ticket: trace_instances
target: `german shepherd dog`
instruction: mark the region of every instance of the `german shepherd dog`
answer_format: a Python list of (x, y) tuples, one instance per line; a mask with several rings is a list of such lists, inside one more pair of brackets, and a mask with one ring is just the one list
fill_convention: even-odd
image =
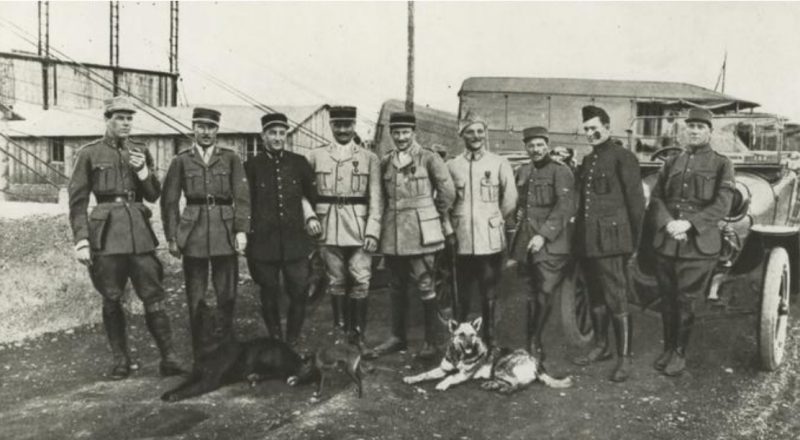
[(555, 388), (564, 388), (572, 386), (572, 378), (556, 379), (546, 373), (542, 364), (524, 350), (500, 349), (489, 351), (479, 335), (483, 318), (479, 317), (470, 322), (459, 323), (451, 319), (448, 323), (451, 339), (444, 358), (438, 367), (417, 375), (403, 377), (405, 384), (414, 384), (422, 381), (442, 379), (436, 386), (436, 390), (443, 391), (454, 385), (473, 379), (487, 379), (481, 386), (486, 390), (493, 390), (502, 393), (511, 393), (520, 389), (537, 380), (541, 381), (547, 386)]
[[(197, 396), (214, 391), (222, 386), (242, 381), (248, 381), (254, 387), (258, 381), (274, 379), (285, 379), (298, 373), (304, 367), (304, 360), (285, 342), (271, 338), (261, 338), (240, 342), (231, 335), (224, 339), (219, 338), (217, 333), (216, 314), (201, 300), (197, 310), (198, 318), (196, 324), (200, 331), (201, 351), (193, 371), (185, 382), (161, 396), (162, 401), (173, 402)], [(296, 381), (292, 385), (302, 383)]]
[(330, 372), (338, 369), (344, 371), (356, 386), (356, 391), (359, 398), (363, 395), (362, 380), (365, 368), (362, 362), (361, 352), (357, 346), (350, 344), (342, 343), (320, 349), (311, 357), (304, 359), (304, 365), (296, 375), (288, 378), (287, 383), (292, 386), (305, 383), (316, 382), (317, 388), (314, 394), (314, 398), (321, 397), (325, 379)]

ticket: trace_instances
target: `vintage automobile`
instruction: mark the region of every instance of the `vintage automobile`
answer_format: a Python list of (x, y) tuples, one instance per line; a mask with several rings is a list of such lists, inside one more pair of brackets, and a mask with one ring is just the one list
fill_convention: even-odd
[[(790, 298), (800, 290), (800, 239), (797, 161), (784, 152), (784, 120), (775, 115), (747, 113), (715, 117), (711, 144), (714, 150), (729, 157), (733, 161), (736, 175), (736, 190), (731, 210), (719, 226), (724, 246), (707, 293), (706, 301), (698, 301), (698, 320), (758, 313), (758, 339), (760, 363), (765, 370), (775, 370), (783, 360), (788, 325)], [(649, 202), (650, 191), (655, 184), (657, 172), (666, 157), (681, 150), (680, 145), (684, 145), (685, 125), (680, 118), (641, 117), (634, 119), (624, 144), (639, 156), (645, 194)], [(628, 266), (633, 288), (630, 297), (644, 309), (657, 309), (659, 304), (653, 267), (652, 230), (648, 209), (637, 258)], [(574, 342), (588, 341), (592, 336), (586, 294), (582, 288), (562, 297), (562, 318), (567, 333)]]

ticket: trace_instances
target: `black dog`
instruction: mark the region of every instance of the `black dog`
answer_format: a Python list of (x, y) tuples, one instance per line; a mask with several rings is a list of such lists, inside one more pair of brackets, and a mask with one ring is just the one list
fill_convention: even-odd
[[(260, 380), (283, 379), (297, 375), (308, 361), (303, 359), (286, 343), (277, 339), (261, 338), (243, 342), (236, 341), (232, 335), (226, 339), (218, 339), (216, 332), (216, 317), (212, 310), (202, 301), (197, 308), (198, 319), (196, 323), (199, 330), (202, 350), (192, 373), (186, 381), (174, 389), (167, 392), (161, 396), (162, 401), (173, 402), (205, 394), (226, 385), (247, 380), (253, 386)], [(293, 381), (291, 386), (313, 380), (309, 378), (302, 381)]]

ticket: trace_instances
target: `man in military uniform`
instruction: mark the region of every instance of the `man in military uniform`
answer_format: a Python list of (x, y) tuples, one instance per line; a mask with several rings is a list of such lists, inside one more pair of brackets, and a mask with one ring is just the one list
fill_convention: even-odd
[(489, 346), (495, 346), (495, 324), (496, 288), (501, 276), (505, 246), (505, 218), (515, 211), (518, 197), (512, 168), (506, 159), (486, 150), (487, 123), (470, 112), (462, 123), (460, 134), (467, 150), (447, 163), (456, 189), (456, 197), (446, 228), (448, 235), (454, 232), (457, 240), (457, 276), (459, 291), (459, 309), (455, 312), (460, 321), (465, 321), (470, 311), (470, 297), (475, 289), (479, 290), (482, 300), (483, 331), (486, 342)]
[[(164, 229), (171, 254), (177, 258), (183, 257), (183, 265), (188, 303), (195, 361), (198, 353), (199, 331), (196, 327), (196, 315), (198, 304), (205, 298), (210, 265), (217, 308), (221, 318), (221, 331), (224, 337), (233, 332), (233, 316), (238, 280), (238, 254), (243, 254), (247, 244), (246, 234), (250, 229), (250, 200), (248, 184), (240, 158), (235, 152), (216, 146), (216, 140), (221, 114), (214, 109), (194, 108), (192, 123), (195, 140), (194, 145), (180, 152), (172, 161), (166, 176), (161, 204)], [(186, 205), (182, 213), (178, 210), (181, 194), (186, 198)]]
[(603, 109), (593, 106), (587, 106), (582, 109), (584, 131), (593, 151), (584, 157), (578, 173), (579, 209), (576, 218), (576, 237), (575, 244), (588, 289), (595, 340), (595, 346), (586, 355), (575, 358), (574, 362), (580, 366), (610, 358), (607, 332), (609, 319), (613, 324), (617, 348), (618, 362), (611, 376), (611, 381), (620, 382), (627, 380), (630, 372), (632, 331), (627, 299), (628, 289), (627, 264), (630, 257), (638, 247), (638, 243), (645, 203), (638, 161), (633, 153), (623, 148), (610, 137), (610, 118)]
[(517, 232), (512, 246), (512, 258), (527, 269), (529, 277), (529, 295), (527, 307), (527, 327), (528, 347), (531, 354), (539, 359), (544, 360), (542, 333), (550, 313), (552, 300), (567, 284), (572, 285), (573, 267), (570, 256), (571, 234), (570, 219), (575, 215), (574, 188), (574, 179), (569, 167), (551, 158), (549, 146), (549, 133), (545, 127), (531, 127), (523, 130), (523, 142), (532, 162), (517, 169), (516, 180), (519, 193)]
[(340, 336), (347, 334), (350, 342), (357, 344), (367, 358), (375, 355), (367, 347), (364, 341), (367, 317), (367, 299), (371, 275), (372, 253), (377, 250), (381, 226), (382, 200), (379, 159), (375, 154), (354, 142), (356, 111), (355, 107), (332, 107), (329, 111), (331, 128), (335, 141), (329, 146), (313, 150), (308, 158), (316, 176), (317, 197), (315, 207), (316, 214), (322, 225), (320, 239), (320, 251), (325, 263), (329, 283), (326, 290), (332, 297), (334, 324)]
[(266, 114), (261, 118), (262, 134), (265, 150), (247, 162), (245, 168), (249, 184), (252, 204), (251, 232), (247, 252), (249, 268), (255, 282), (259, 285), (263, 319), (270, 336), (282, 339), (282, 335), (278, 299), (280, 288), (279, 275), (283, 274), (286, 290), (290, 299), (285, 340), (294, 345), (299, 338), (305, 315), (306, 291), (309, 274), (308, 257), (314, 245), (308, 233), (317, 233), (322, 229), (316, 217), (308, 218), (308, 228), (304, 227), (303, 197), (313, 204), (316, 198), (314, 173), (305, 157), (285, 150), (286, 133), (289, 126), (287, 118), (283, 113)]
[(662, 304), (664, 350), (654, 363), (654, 368), (669, 376), (678, 376), (685, 370), (685, 354), (694, 319), (693, 301), (705, 293), (721, 250), (721, 233), (717, 225), (730, 210), (735, 188), (733, 165), (728, 158), (713, 151), (709, 144), (712, 131), (712, 113), (704, 109), (691, 109), (686, 120), (688, 145), (683, 152), (667, 160), (659, 172), (651, 197), (655, 235), (653, 243), (657, 258), (656, 273)]
[(395, 148), (380, 160), (384, 194), (386, 198), (383, 220), (380, 248), (392, 273), (391, 309), (392, 317), (392, 336), (376, 348), (377, 354), (389, 354), (406, 348), (406, 321), (408, 305), (408, 289), (413, 288), (418, 292), (424, 307), (425, 344), (417, 356), (422, 359), (432, 359), (437, 353), (435, 334), (437, 323), (436, 293), (434, 286), (435, 254), (444, 248), (442, 221), (456, 196), (448, 168), (438, 154), (419, 145), (415, 137), (416, 119), (414, 113), (391, 113), (389, 125)]
[[(75, 248), (76, 258), (88, 267), (93, 284), (103, 297), (102, 318), (114, 359), (114, 364), (110, 373), (111, 379), (122, 379), (130, 375), (131, 370), (138, 369), (138, 364), (130, 359), (127, 342), (125, 315), (120, 303), (129, 278), (137, 294), (144, 304), (146, 324), (161, 354), (160, 372), (163, 377), (182, 373), (173, 350), (170, 322), (164, 308), (165, 293), (162, 287), (163, 268), (155, 253), (157, 242), (150, 223), (151, 211), (142, 201), (154, 202), (159, 198), (161, 188), (153, 169), (153, 159), (145, 145), (129, 138), (135, 108), (127, 97), (116, 97), (105, 102), (106, 133), (103, 138), (85, 145), (78, 153), (69, 185), (70, 222), (76, 243)], [(90, 196), (93, 192), (98, 203), (87, 218), (87, 211)]]

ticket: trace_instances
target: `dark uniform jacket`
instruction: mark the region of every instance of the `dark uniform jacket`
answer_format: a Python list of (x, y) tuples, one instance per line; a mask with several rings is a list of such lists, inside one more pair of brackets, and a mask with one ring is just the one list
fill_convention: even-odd
[(248, 258), (269, 262), (289, 261), (307, 257), (312, 250), (313, 242), (306, 232), (302, 203), (303, 196), (313, 205), (316, 201), (315, 174), (307, 160), (301, 155), (287, 151), (274, 152), (262, 152), (247, 162), (245, 168), (250, 188), (252, 208), (251, 234), (248, 240)]
[[(129, 139), (116, 141), (106, 136), (82, 147), (78, 152), (69, 186), (70, 223), (76, 243), (88, 238), (93, 255), (138, 254), (153, 252), (158, 243), (149, 221), (152, 211), (142, 203), (143, 199), (153, 203), (160, 196), (160, 185), (153, 169), (153, 159), (145, 145)], [(145, 154), (149, 175), (144, 181), (140, 181), (135, 171), (129, 164), (131, 149), (137, 149)], [(90, 193), (94, 193), (99, 203), (87, 217)], [(128, 201), (106, 202), (116, 196), (127, 197)]]
[(547, 157), (539, 167), (531, 163), (524, 165), (517, 170), (516, 179), (519, 194), (517, 231), (512, 246), (512, 258), (521, 262), (526, 262), (528, 253), (527, 246), (532, 237), (538, 234), (545, 238), (545, 244), (542, 249), (533, 254), (533, 262), (562, 258), (570, 253), (572, 233), (571, 219), (575, 214), (574, 179), (570, 167)]
[(604, 257), (617, 255), (630, 254), (637, 248), (645, 206), (645, 202), (639, 164), (635, 155), (610, 139), (594, 147), (592, 152), (584, 157), (578, 172), (579, 209), (576, 218), (576, 237), (575, 244), (578, 255), (585, 257)]
[[(200, 258), (235, 254), (235, 233), (242, 232), (247, 233), (250, 229), (250, 201), (249, 190), (243, 166), (238, 156), (235, 152), (217, 146), (207, 166), (197, 151), (197, 147), (193, 146), (182, 151), (173, 159), (165, 179), (161, 203), (164, 232), (168, 241), (175, 240), (183, 255)], [(187, 204), (183, 212), (179, 213), (179, 203), (182, 192), (187, 200)], [(210, 204), (194, 204), (188, 202), (207, 200)]]
[(432, 253), (444, 249), (444, 240), (442, 221), (455, 199), (455, 189), (448, 168), (439, 155), (415, 143), (407, 149), (413, 161), (399, 170), (392, 159), (397, 154), (393, 151), (384, 156), (381, 162), (381, 169), (385, 206), (382, 222), (380, 252), (387, 255), (419, 255)]
[[(655, 232), (653, 244), (657, 252), (663, 255), (690, 259), (705, 258), (717, 258), (721, 249), (721, 234), (718, 224), (730, 210), (735, 188), (733, 165), (728, 158), (713, 151), (710, 146), (704, 145), (693, 151), (688, 149), (680, 154), (667, 160), (659, 172), (656, 184), (651, 195)], [(668, 222), (680, 219), (688, 220), (693, 226), (688, 232), (688, 241), (681, 242), (675, 241), (665, 229)]]

